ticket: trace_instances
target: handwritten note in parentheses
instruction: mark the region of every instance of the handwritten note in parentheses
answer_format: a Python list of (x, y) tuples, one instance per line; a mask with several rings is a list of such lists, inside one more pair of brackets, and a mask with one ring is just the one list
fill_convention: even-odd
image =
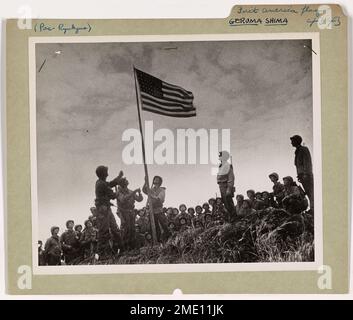
[(92, 26), (88, 23), (80, 25), (72, 23), (73, 24), (58, 23), (60, 24), (50, 24), (42, 22), (38, 23), (36, 23), (34, 27), (34, 31), (40, 33), (49, 33), (54, 31), (58, 31), (64, 34), (65, 35), (77, 35), (81, 34), (85, 32), (89, 33), (92, 29)]

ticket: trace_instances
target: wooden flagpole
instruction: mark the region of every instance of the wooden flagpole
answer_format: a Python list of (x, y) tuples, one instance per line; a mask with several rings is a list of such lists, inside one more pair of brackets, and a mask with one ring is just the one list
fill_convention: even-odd
[(145, 182), (148, 187), (148, 198), (147, 203), (149, 206), (150, 217), (153, 243), (156, 244), (158, 239), (157, 239), (155, 222), (154, 217), (152, 202), (150, 199), (150, 188), (148, 170), (146, 161), (145, 148), (144, 136), (142, 128), (141, 112), (140, 107), (140, 95), (139, 84), (138, 86), (136, 75), (135, 68), (133, 65), (133, 70), (135, 83), (135, 87), (137, 106), (138, 113), (139, 127), (141, 136), (142, 146), (142, 151), (144, 168), (146, 180)]

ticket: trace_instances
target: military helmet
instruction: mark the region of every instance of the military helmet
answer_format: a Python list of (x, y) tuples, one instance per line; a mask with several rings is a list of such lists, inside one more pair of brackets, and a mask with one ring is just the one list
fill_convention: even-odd
[(104, 178), (108, 176), (108, 167), (103, 165), (101, 165), (96, 168), (96, 174), (98, 178)]
[(59, 230), (61, 229), (57, 226), (53, 226), (52, 228), (51, 226), (51, 233), (53, 236), (54, 230)]
[(68, 228), (69, 223), (75, 224), (74, 223), (74, 221), (73, 220), (69, 220), (67, 221), (66, 222), (66, 227)]
[(278, 180), (279, 179), (279, 175), (275, 172), (274, 172), (270, 174), (269, 177), (270, 178), (273, 176), (274, 177)]
[(283, 180), (287, 180), (291, 183), (295, 182), (294, 181), (292, 177), (291, 176), (287, 176), (283, 178)]

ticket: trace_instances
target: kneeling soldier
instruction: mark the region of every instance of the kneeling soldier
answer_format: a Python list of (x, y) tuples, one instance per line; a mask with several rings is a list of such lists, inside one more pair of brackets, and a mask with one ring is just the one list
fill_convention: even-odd
[(288, 176), (283, 178), (284, 185), (285, 189), (285, 196), (282, 201), (283, 206), (285, 210), (292, 214), (297, 214), (302, 212), (306, 210), (308, 206), (308, 202), (305, 196), (304, 190), (300, 187), (294, 182), (292, 177)]

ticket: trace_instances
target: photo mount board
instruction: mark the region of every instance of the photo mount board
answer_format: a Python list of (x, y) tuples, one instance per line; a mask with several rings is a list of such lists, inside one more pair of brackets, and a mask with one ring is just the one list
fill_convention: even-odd
[[(339, 5), (309, 5), (297, 5), (265, 6), (234, 6), (226, 19), (90, 20), (33, 20), (31, 29), (21, 29), (18, 20), (8, 20), (6, 26), (6, 161), (7, 200), (6, 205), (6, 235), (7, 291), (12, 294), (150, 294), (169, 294), (179, 287), (185, 294), (192, 293), (343, 293), (347, 292), (349, 279), (348, 263), (348, 113), (347, 68), (347, 19)], [(214, 36), (235, 35), (246, 40), (253, 34), (259, 34), (272, 39), (274, 34), (292, 35), (305, 33), (313, 35), (319, 45), (318, 52), (313, 52), (313, 61), (319, 53), (320, 98), (321, 117), (322, 199), (322, 262), (310, 270), (286, 270), (279, 265), (275, 270), (267, 271), (238, 270), (233, 272), (228, 270), (208, 272), (179, 271), (161, 273), (157, 270), (139, 273), (113, 273), (106, 272), (71, 274), (37, 274), (33, 267), (33, 246), (32, 193), (30, 127), (30, 45), (35, 38), (70, 38), (81, 42), (86, 37), (135, 37), (139, 39), (146, 37), (170, 37), (195, 36), (209, 41)], [(325, 278), (330, 280), (331, 288), (326, 285)], [(319, 19), (327, 13), (327, 20)]]

